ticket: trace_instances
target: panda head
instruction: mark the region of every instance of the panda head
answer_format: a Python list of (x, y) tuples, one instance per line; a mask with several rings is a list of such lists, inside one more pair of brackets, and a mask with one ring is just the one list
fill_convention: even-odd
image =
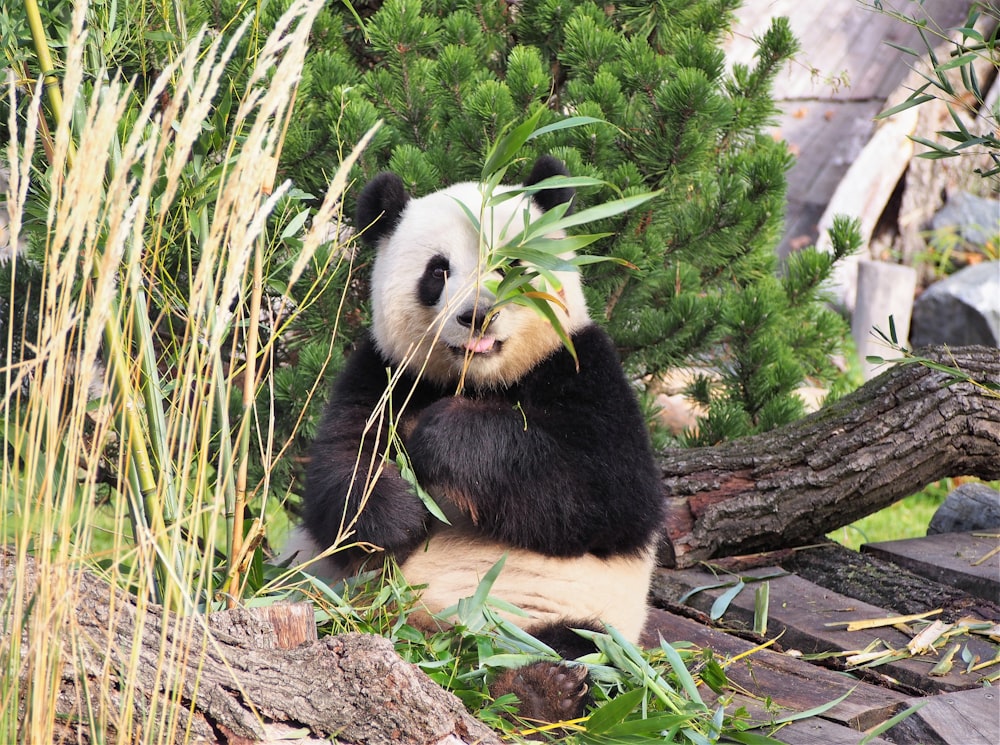
[[(550, 208), (572, 199), (573, 191), (567, 188), (540, 190), (533, 195), (508, 199), (484, 212), (481, 236), (462, 205), (475, 216), (482, 212), (483, 195), (478, 183), (460, 183), (420, 198), (410, 198), (397, 174), (383, 172), (365, 187), (359, 199), (356, 222), (366, 242), (377, 248), (371, 282), (372, 336), (383, 357), (444, 387), (466, 383), (479, 388), (509, 387), (561, 346), (561, 341), (551, 324), (534, 310), (511, 302), (497, 309), (486, 281), (500, 279), (499, 273), (486, 274), (484, 266), (486, 243), (497, 247), (523, 227), (526, 208), (534, 220)], [(579, 275), (577, 271), (556, 272), (561, 288), (542, 287), (543, 279), (535, 279), (535, 288), (559, 297), (560, 304), (550, 303), (568, 335), (590, 323)], [(530, 186), (554, 175), (566, 175), (562, 162), (545, 155), (537, 161), (525, 185)], [(501, 186), (495, 193), (513, 188)]]

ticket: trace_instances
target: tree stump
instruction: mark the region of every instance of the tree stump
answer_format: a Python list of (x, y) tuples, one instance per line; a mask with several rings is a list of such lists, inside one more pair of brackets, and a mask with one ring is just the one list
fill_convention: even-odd
[[(88, 731), (88, 707), (103, 685), (102, 706), (113, 700), (119, 708), (107, 719), (136, 733), (165, 721), (194, 742), (218, 743), (275, 742), (293, 728), (307, 727), (314, 735), (336, 738), (336, 742), (372, 745), (458, 745), (462, 743), (500, 744), (497, 735), (469, 714), (458, 699), (435, 684), (415, 666), (400, 659), (387, 639), (361, 634), (331, 636), (287, 650), (279, 649), (275, 631), (266, 619), (241, 608), (209, 615), (178, 616), (113, 588), (87, 571), (77, 571), (72, 578), (77, 612), (65, 628), (51, 630), (63, 639), (63, 672), (56, 713), (67, 741), (102, 742), (105, 734)], [(29, 556), (26, 577), (15, 577), (16, 557), (9, 549), (0, 549), (0, 602), (14, 602), (14, 582), (23, 588), (23, 607), (12, 612), (31, 614), (36, 587), (48, 580)], [(0, 627), (0, 645), (9, 641)], [(157, 713), (151, 722), (143, 717), (152, 711)]]

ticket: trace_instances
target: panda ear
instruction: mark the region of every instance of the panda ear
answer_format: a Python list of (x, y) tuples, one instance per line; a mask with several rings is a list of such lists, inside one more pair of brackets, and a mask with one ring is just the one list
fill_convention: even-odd
[[(569, 175), (567, 168), (561, 161), (550, 155), (543, 155), (537, 159), (528, 177), (524, 182), (524, 186), (532, 186), (550, 177), (558, 175), (565, 176)], [(533, 202), (544, 212), (558, 205), (571, 201), (575, 194), (575, 189), (568, 187), (545, 189), (536, 192), (533, 196)]]
[(410, 198), (400, 177), (392, 172), (383, 172), (378, 175), (365, 186), (358, 199), (355, 224), (358, 230), (363, 230), (362, 238), (367, 245), (375, 245), (379, 239), (392, 232), (395, 228), (403, 210)]

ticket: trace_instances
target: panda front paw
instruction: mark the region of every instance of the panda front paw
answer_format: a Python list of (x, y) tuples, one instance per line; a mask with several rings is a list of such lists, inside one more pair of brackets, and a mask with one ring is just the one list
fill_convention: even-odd
[(592, 700), (588, 680), (588, 672), (586, 666), (546, 661), (539, 661), (523, 667), (504, 671), (489, 688), (495, 698), (512, 692), (519, 700), (518, 717), (531, 722), (556, 723), (581, 717)]

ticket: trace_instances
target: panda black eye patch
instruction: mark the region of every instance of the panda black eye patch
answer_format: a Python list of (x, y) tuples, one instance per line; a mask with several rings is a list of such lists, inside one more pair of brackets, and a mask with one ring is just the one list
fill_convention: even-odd
[(426, 306), (434, 306), (443, 292), (450, 268), (449, 260), (441, 255), (436, 255), (428, 262), (418, 283), (417, 292), (420, 303)]

